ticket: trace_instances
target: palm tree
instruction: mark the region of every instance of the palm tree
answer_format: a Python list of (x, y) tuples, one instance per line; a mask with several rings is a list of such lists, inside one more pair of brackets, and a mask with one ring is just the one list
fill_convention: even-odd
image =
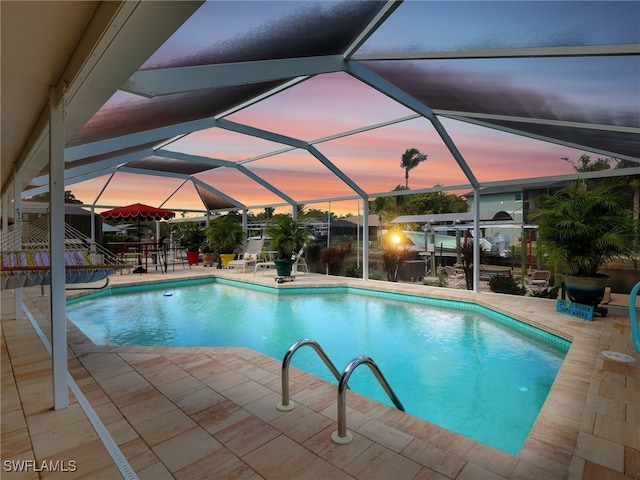
[[(636, 162), (624, 159), (618, 160), (611, 158), (598, 158), (594, 161), (589, 155), (583, 154), (577, 162), (571, 160), (567, 157), (562, 157), (562, 160), (569, 162), (573, 167), (576, 172), (589, 172), (593, 171), (610, 170), (612, 162), (617, 162), (614, 168), (617, 169), (629, 168), (637, 166)], [(635, 243), (637, 247), (639, 242), (638, 235), (638, 221), (640, 217), (640, 176), (636, 175), (632, 176), (628, 176), (626, 181), (633, 194), (633, 211)]]
[(628, 258), (632, 260), (636, 253), (634, 243), (634, 222), (631, 211), (625, 207), (625, 192), (619, 188), (619, 184), (604, 181), (590, 189), (579, 179), (575, 184), (568, 186), (552, 195), (543, 195), (541, 207), (531, 217), (538, 225), (538, 234), (541, 241), (541, 248), (548, 256), (550, 263), (565, 266), (566, 272), (573, 276), (597, 276), (598, 271), (606, 261)]
[(408, 188), (409, 171), (418, 166), (422, 162), (427, 160), (427, 155), (422, 153), (415, 148), (409, 148), (402, 156), (401, 166), (405, 171), (405, 188), (409, 189)]

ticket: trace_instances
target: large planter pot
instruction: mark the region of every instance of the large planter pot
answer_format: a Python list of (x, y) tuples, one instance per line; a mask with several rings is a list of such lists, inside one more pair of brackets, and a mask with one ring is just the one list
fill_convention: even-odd
[(228, 267), (229, 262), (230, 262), (235, 259), (235, 254), (233, 253), (228, 254), (226, 253), (222, 253), (221, 255), (220, 253), (220, 258), (223, 269), (224, 268)]
[(274, 261), (276, 268), (276, 270), (278, 277), (286, 277), (291, 275), (293, 260), (287, 259), (275, 259)]
[(203, 266), (212, 266), (215, 260), (215, 253), (211, 252), (203, 252), (202, 254)]
[(199, 260), (200, 252), (198, 251), (187, 251), (187, 257), (189, 265), (197, 265)]
[(573, 276), (565, 275), (563, 278), (565, 286), (565, 290), (568, 298), (572, 302), (595, 307), (602, 301), (609, 276), (604, 274), (599, 274), (595, 277)]

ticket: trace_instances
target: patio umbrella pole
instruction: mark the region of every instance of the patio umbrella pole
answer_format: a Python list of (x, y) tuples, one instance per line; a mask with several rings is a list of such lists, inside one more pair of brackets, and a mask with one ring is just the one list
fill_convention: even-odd
[[(134, 269), (132, 273), (146, 273), (146, 268), (145, 270), (142, 266), (141, 253), (141, 246), (138, 246), (138, 266)], [(138, 236), (137, 235), (138, 242), (141, 242), (141, 234), (140, 217), (138, 214), (137, 221), (138, 226), (137, 230)]]

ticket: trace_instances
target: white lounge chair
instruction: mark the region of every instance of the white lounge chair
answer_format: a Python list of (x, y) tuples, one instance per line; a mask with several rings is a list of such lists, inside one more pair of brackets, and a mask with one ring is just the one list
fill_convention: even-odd
[[(301, 248), (295, 258), (294, 262), (292, 266), (291, 277), (295, 276), (298, 271), (304, 271), (307, 275), (309, 272), (308, 266), (304, 257), (304, 248)], [(256, 275), (259, 270), (265, 271), (268, 269), (275, 268), (275, 262), (272, 260), (267, 260), (256, 263), (254, 270), (254, 275)]]
[(451, 266), (445, 266), (445, 273), (446, 271), (448, 281), (450, 282), (452, 286), (460, 286), (466, 283), (465, 272)]
[(249, 266), (253, 267), (256, 263), (264, 245), (265, 240), (262, 236), (258, 238), (250, 238), (247, 243), (247, 246), (243, 254), (241, 259), (230, 261), (227, 267), (229, 269), (242, 268), (242, 273), (245, 273), (247, 267)]
[(255, 264), (254, 271), (254, 275), (256, 275), (259, 270), (260, 270), (264, 271), (268, 269), (275, 268), (275, 262), (271, 260), (265, 260), (259, 262)]
[(531, 294), (537, 293), (542, 291), (549, 287), (549, 283), (551, 276), (551, 272), (546, 270), (536, 270), (531, 273), (531, 275), (524, 277), (523, 282), (526, 290)]

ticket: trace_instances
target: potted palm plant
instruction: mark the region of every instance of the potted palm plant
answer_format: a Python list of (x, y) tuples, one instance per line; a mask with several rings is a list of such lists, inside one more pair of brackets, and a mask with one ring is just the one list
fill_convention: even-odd
[(205, 239), (205, 235), (203, 229), (195, 223), (190, 223), (186, 225), (186, 230), (184, 236), (184, 240), (186, 243), (187, 257), (189, 265), (197, 265), (199, 260), (201, 246)]
[(590, 190), (582, 180), (551, 195), (545, 195), (540, 209), (531, 216), (537, 224), (541, 252), (548, 256), (549, 262), (553, 265), (559, 266), (564, 273), (563, 279), (567, 295), (570, 301), (590, 306), (597, 306), (603, 298), (608, 276), (598, 272), (606, 261), (632, 259), (636, 251), (634, 237), (634, 221), (629, 210), (625, 208), (625, 193), (615, 183), (603, 182)]
[(216, 260), (215, 248), (208, 242), (205, 242), (201, 247), (203, 266), (213, 266)]
[(266, 234), (271, 237), (271, 244), (277, 253), (277, 258), (273, 260), (275, 261), (277, 273), (279, 277), (285, 277), (291, 275), (292, 266), (296, 256), (299, 251), (305, 244), (308, 237), (304, 225), (299, 222), (288, 215), (282, 214), (278, 214), (273, 217), (271, 221), (267, 224)]
[(205, 232), (211, 243), (218, 253), (223, 267), (227, 267), (228, 263), (235, 258), (235, 249), (242, 243), (244, 235), (241, 223), (232, 216), (228, 215), (216, 219), (210, 223)]

